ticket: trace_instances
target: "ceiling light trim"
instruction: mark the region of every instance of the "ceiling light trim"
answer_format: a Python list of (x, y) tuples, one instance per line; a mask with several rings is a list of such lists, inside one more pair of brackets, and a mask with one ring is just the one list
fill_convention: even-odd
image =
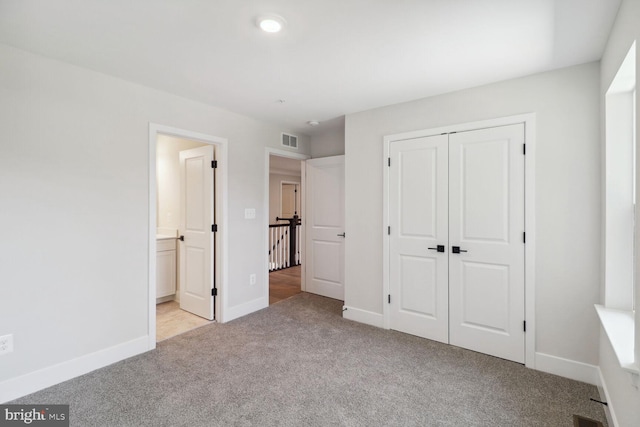
[(256, 20), (256, 25), (263, 31), (267, 33), (273, 34), (281, 32), (285, 28), (286, 24), (286, 20), (282, 17), (278, 15), (274, 14), (266, 14), (259, 16)]

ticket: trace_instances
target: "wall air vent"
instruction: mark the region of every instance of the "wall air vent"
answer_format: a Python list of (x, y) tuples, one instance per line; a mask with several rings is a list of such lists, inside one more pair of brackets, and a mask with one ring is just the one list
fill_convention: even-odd
[(574, 427), (603, 427), (603, 423), (597, 420), (595, 420), (574, 414), (573, 417), (574, 423)]
[(282, 133), (282, 138), (281, 142), (283, 146), (297, 149), (298, 147), (298, 137), (290, 134)]

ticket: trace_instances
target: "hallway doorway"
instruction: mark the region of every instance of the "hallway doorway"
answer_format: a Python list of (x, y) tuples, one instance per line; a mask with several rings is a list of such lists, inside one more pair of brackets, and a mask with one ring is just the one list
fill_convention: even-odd
[(266, 154), (267, 158), (268, 184), (268, 222), (267, 247), (269, 279), (268, 284), (269, 305), (279, 302), (301, 292), (303, 288), (302, 278), (304, 270), (302, 225), (304, 221), (303, 194), (303, 160), (308, 157), (278, 150), (268, 149)]

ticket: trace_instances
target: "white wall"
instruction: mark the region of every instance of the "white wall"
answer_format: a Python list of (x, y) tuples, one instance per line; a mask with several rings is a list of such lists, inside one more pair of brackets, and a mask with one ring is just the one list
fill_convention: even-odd
[(383, 195), (382, 191), (383, 137), (392, 134), (533, 112), (537, 119), (536, 190), (537, 251), (536, 256), (536, 352), (593, 365), (598, 361), (598, 321), (593, 308), (599, 297), (600, 257), (600, 156), (598, 115), (599, 111), (599, 63), (583, 65), (358, 113), (347, 115), (345, 128), (346, 162), (346, 270), (345, 305), (376, 314), (382, 313), (382, 245), (382, 236), (386, 226), (382, 221)]
[(157, 183), (157, 227), (174, 230), (178, 230), (181, 222), (181, 216), (180, 163), (179, 152), (185, 150), (200, 147), (206, 144), (165, 135), (159, 135), (157, 139), (156, 155), (157, 159), (157, 167), (156, 171)]
[[(129, 343), (147, 335), (148, 322), (149, 160), (149, 122), (228, 139), (228, 281), (225, 285), (230, 307), (239, 310), (247, 303), (264, 300), (265, 281), (264, 214), (264, 147), (280, 147), (280, 133), (282, 129), (216, 108), (6, 46), (0, 45), (0, 199), (0, 219), (3, 225), (3, 243), (0, 249), (0, 335), (14, 333), (14, 352), (3, 356), (0, 365), (0, 397), (10, 392), (7, 380)], [(244, 208), (256, 208), (258, 220), (243, 220)], [(309, 139), (301, 135), (299, 153), (309, 153)], [(257, 273), (258, 286), (249, 286), (248, 274)]]
[(310, 146), (312, 158), (328, 157), (332, 156), (343, 155), (345, 152), (345, 141), (344, 124), (342, 119), (333, 119), (338, 122), (325, 132), (316, 135), (312, 135)]
[[(272, 224), (277, 224), (276, 217), (281, 216), (281, 182), (294, 182), (300, 184), (301, 182), (301, 175), (296, 175), (269, 174), (269, 222)], [(298, 192), (299, 201), (298, 208), (298, 215), (302, 217), (301, 206), (302, 188), (299, 187)], [(284, 224), (287, 222), (281, 221), (279, 222)]]
[[(640, 391), (632, 385), (631, 376), (622, 370), (614, 354), (610, 343), (605, 333), (601, 331), (599, 354), (603, 385), (609, 396), (609, 408), (613, 413), (620, 427), (635, 426), (640, 418)], [(640, 42), (640, 0), (623, 0), (607, 44), (601, 63), (601, 75), (600, 94), (603, 102), (607, 91), (634, 40)], [(636, 331), (640, 329), (640, 316), (638, 316), (638, 307), (640, 307), (640, 293), (636, 292)], [(636, 82), (640, 81), (638, 74), (640, 67), (640, 55), (636, 55)], [(640, 271), (640, 255), (636, 250), (636, 272)], [(604, 105), (602, 105), (601, 124), (605, 122)], [(636, 233), (636, 249), (640, 243), (640, 233)], [(601, 277), (602, 293), (604, 299), (604, 276)], [(636, 224), (640, 223), (640, 212), (636, 212)], [(602, 134), (602, 153), (604, 153), (604, 130)], [(640, 123), (640, 116), (636, 110), (636, 123)], [(640, 342), (636, 341), (636, 355), (640, 354), (638, 347)], [(636, 140), (636, 147), (640, 146), (640, 141)], [(640, 105), (638, 101), (636, 91), (636, 105)], [(601, 262), (604, 265), (604, 255)], [(640, 188), (636, 184), (636, 191)]]

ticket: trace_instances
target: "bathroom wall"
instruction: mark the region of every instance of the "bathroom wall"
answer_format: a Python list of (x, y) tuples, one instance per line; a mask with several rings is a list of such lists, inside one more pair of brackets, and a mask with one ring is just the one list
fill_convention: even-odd
[(181, 210), (180, 203), (181, 199), (180, 186), (180, 167), (179, 152), (185, 150), (200, 147), (206, 144), (165, 135), (159, 135), (157, 142), (156, 154), (157, 160), (157, 227), (160, 229), (173, 230), (173, 235), (179, 229), (181, 220)]

